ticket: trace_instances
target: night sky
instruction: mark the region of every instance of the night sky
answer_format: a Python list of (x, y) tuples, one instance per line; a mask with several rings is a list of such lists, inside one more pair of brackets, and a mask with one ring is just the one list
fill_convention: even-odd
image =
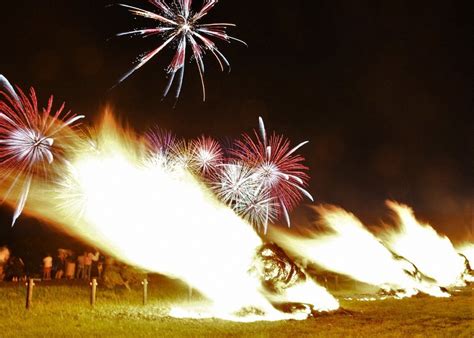
[[(0, 71), (12, 82), (24, 88), (35, 86), (43, 103), (52, 92), (58, 104), (64, 100), (74, 112), (86, 114), (92, 124), (109, 103), (121, 120), (142, 131), (155, 124), (188, 138), (205, 134), (224, 140), (235, 138), (257, 126), (258, 115), (264, 116), (268, 129), (287, 135), (293, 142), (310, 141), (301, 151), (311, 169), (310, 190), (317, 202), (337, 204), (354, 213), (371, 226), (389, 219), (384, 200), (389, 198), (412, 205), (418, 216), (455, 240), (473, 239), (474, 129), (472, 103), (472, 21), (459, 1), (344, 1), (296, 0), (286, 1), (222, 0), (206, 18), (206, 22), (232, 22), (239, 25), (228, 32), (248, 43), (248, 48), (237, 43), (219, 45), (232, 64), (232, 73), (221, 73), (215, 60), (208, 56), (206, 62), (207, 102), (203, 103), (199, 78), (195, 65), (188, 65), (182, 95), (175, 108), (173, 99), (160, 100), (166, 81), (165, 68), (173, 55), (166, 51), (122, 84), (111, 90), (118, 78), (129, 69), (136, 56), (157, 46), (159, 38), (138, 39), (114, 38), (115, 33), (146, 26), (147, 20), (136, 20), (124, 9), (116, 6), (108, 7), (111, 1), (91, 0), (72, 1), (56, 0), (31, 1), (18, 0), (2, 3), (0, 11)], [(4, 206), (1, 210), (0, 244), (7, 244), (25, 255), (35, 244), (39, 251), (51, 250), (59, 246), (73, 246), (71, 240), (51, 231), (48, 226), (23, 216), (14, 228), (10, 229), (11, 210)], [(152, 8), (146, 1), (127, 0), (129, 4)], [(305, 206), (295, 213), (305, 213)]]

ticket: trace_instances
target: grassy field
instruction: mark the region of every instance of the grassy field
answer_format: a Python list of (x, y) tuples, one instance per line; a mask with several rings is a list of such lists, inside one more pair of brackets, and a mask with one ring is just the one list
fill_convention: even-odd
[[(144, 307), (141, 303), (142, 297), (140, 287), (131, 291), (123, 290), (104, 290), (99, 284), (97, 303), (93, 309), (89, 304), (89, 291), (87, 283), (75, 282), (38, 282), (35, 288), (33, 307), (29, 310), (25, 310), (25, 283), (0, 283), (0, 337), (44, 337), (48, 336), (91, 337), (198, 336), (251, 336), (262, 337), (295, 336), (378, 337), (382, 336), (403, 337), (428, 337), (432, 336), (445, 337), (474, 337), (474, 321), (473, 317), (474, 301), (471, 287), (466, 288), (447, 299), (439, 299), (421, 296), (410, 299), (398, 300), (389, 299), (366, 302), (346, 299), (355, 295), (347, 291), (336, 292), (344, 311), (324, 315), (304, 321), (294, 321), (238, 323), (214, 319), (199, 320), (189, 319), (174, 319), (164, 315), (171, 304), (188, 302), (187, 287), (165, 279), (158, 279), (151, 282), (149, 288), (149, 304)], [(194, 295), (193, 300), (199, 300), (199, 295)]]

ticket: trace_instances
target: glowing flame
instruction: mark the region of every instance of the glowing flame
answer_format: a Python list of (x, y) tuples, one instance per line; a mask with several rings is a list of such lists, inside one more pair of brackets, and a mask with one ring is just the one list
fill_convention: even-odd
[[(35, 176), (24, 211), (54, 224), (64, 231), (81, 238), (120, 260), (143, 269), (183, 280), (210, 300), (213, 305), (197, 304), (186, 309), (175, 307), (168, 312), (171, 316), (202, 318), (216, 317), (239, 321), (298, 319), (305, 319), (314, 311), (329, 311), (339, 308), (338, 301), (294, 264), (280, 247), (298, 257), (318, 265), (324, 269), (348, 276), (355, 280), (376, 286), (401, 298), (423, 292), (440, 298), (450, 295), (439, 286), (464, 285), (464, 281), (473, 281), (468, 262), (473, 265), (473, 244), (467, 244), (456, 250), (448, 238), (439, 235), (430, 225), (418, 223), (409, 207), (392, 202), (386, 203), (398, 216), (400, 226), (396, 229), (385, 229), (378, 239), (353, 215), (337, 207), (316, 207), (328, 232), (311, 232), (308, 237), (302, 237), (274, 228), (269, 236), (275, 243), (264, 243), (252, 227), (226, 204), (219, 201), (211, 189), (188, 171), (186, 161), (166, 161), (162, 155), (151, 156), (143, 141), (132, 132), (121, 129), (107, 113), (102, 123), (90, 139), (84, 140), (76, 130), (66, 130), (74, 156), (47, 173), (55, 180), (49, 181)], [(8, 191), (8, 183), (0, 188), (0, 193), (14, 207), (17, 202), (19, 193)], [(14, 178), (20, 185), (25, 180), (32, 179), (19, 176)], [(279, 281), (270, 287), (267, 280)]]
[(322, 234), (316, 232), (304, 237), (295, 236), (282, 231), (273, 231), (271, 235), (282, 247), (296, 256), (318, 265), (327, 270), (348, 276), (358, 281), (377, 286), (387, 291), (396, 291), (398, 297), (411, 296), (421, 291), (431, 295), (441, 297), (450, 295), (441, 291), (438, 287), (428, 280), (422, 278), (422, 276), (411, 263), (393, 254), (371, 233), (363, 225), (355, 216), (337, 207), (328, 206), (314, 208), (321, 216), (324, 225), (329, 231)]
[(440, 285), (446, 287), (460, 285), (464, 285), (463, 276), (466, 268), (464, 258), (460, 256), (448, 237), (439, 235), (429, 224), (421, 224), (415, 217), (412, 209), (407, 206), (388, 201), (387, 206), (396, 213), (399, 223), (399, 230), (387, 230), (382, 236), (387, 244), (393, 251), (409, 260), (428, 276), (435, 279)]
[(0, 266), (6, 263), (8, 260), (10, 256), (10, 252), (8, 248), (6, 247), (0, 247)]
[[(275, 309), (271, 304), (258, 279), (249, 273), (257, 250), (262, 245), (262, 241), (249, 224), (237, 216), (230, 208), (219, 202), (209, 190), (183, 168), (178, 165), (171, 167), (167, 166), (161, 161), (147, 158), (139, 140), (133, 134), (120, 130), (110, 117), (105, 118), (93, 143), (82, 142), (82, 149), (76, 150), (77, 157), (72, 159), (66, 169), (66, 173), (53, 188), (47, 187), (33, 191), (26, 210), (52, 221), (68, 232), (80, 237), (125, 262), (152, 272), (156, 272), (181, 279), (198, 290), (213, 302), (213, 308), (209, 310), (210, 316), (239, 320), (234, 314), (245, 309), (257, 309), (262, 315), (254, 319), (271, 320), (294, 318), (306, 318), (308, 314), (286, 314)], [(338, 308), (338, 302), (323, 288), (310, 280), (287, 291), (285, 302), (302, 301), (313, 305), (316, 310), (332, 310)], [(171, 315), (182, 316), (184, 312), (174, 309)], [(187, 312), (185, 316), (199, 316)]]
[(470, 265), (470, 267), (474, 269), (474, 243), (465, 243), (457, 247), (457, 252), (463, 255), (468, 261)]

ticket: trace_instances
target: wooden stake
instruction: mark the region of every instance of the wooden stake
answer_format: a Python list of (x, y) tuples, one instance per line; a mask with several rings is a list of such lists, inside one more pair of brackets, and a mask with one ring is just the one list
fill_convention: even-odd
[(96, 299), (97, 285), (98, 285), (97, 280), (96, 278), (93, 278), (90, 284), (91, 288), (90, 301), (91, 306), (95, 306)]
[(34, 279), (29, 277), (26, 286), (27, 286), (26, 299), (26, 309), (30, 309), (33, 296), (33, 288), (35, 285)]
[(143, 289), (143, 305), (145, 305), (147, 304), (148, 294), (148, 285), (149, 283), (147, 279), (145, 279), (142, 281)]

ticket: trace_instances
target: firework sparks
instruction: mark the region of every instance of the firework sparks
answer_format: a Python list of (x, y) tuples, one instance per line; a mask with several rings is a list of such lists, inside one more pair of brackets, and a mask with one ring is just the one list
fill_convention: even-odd
[(238, 159), (247, 163), (254, 168), (263, 189), (267, 191), (272, 199), (276, 200), (278, 205), (276, 212), (278, 216), (283, 214), (288, 225), (290, 225), (289, 213), (302, 199), (303, 195), (313, 201), (311, 194), (303, 188), (307, 185), (309, 177), (306, 173), (307, 168), (302, 163), (305, 159), (301, 156), (294, 153), (308, 142), (306, 141), (299, 144), (295, 148), (290, 148), (290, 142), (282, 136), (273, 134), (268, 138), (264, 124), (263, 119), (259, 118), (260, 132), (255, 131), (256, 140), (247, 134), (244, 134), (242, 140), (236, 142), (236, 149), (232, 152)]
[(0, 167), (2, 174), (2, 183), (10, 180), (10, 187), (7, 192), (6, 197), (19, 186), (21, 191), (18, 197), (12, 223), (12, 227), (23, 210), (30, 190), (32, 180), (34, 176), (46, 177), (48, 172), (47, 166), (51, 165), (57, 156), (61, 159), (60, 148), (55, 143), (55, 139), (65, 127), (72, 126), (85, 116), (66, 113), (59, 119), (64, 109), (64, 104), (52, 115), (53, 96), (49, 99), (47, 107), (40, 113), (38, 106), (36, 94), (33, 88), (31, 88), (29, 97), (18, 87), (18, 94), (4, 76), (0, 75), (0, 94), (3, 98), (0, 102)]
[(148, 161), (157, 162), (167, 165), (171, 163), (171, 155), (173, 147), (175, 147), (176, 143), (178, 142), (176, 136), (172, 133), (168, 131), (162, 129), (157, 126), (145, 135), (145, 139), (149, 148), (149, 154)]
[(180, 140), (175, 142), (170, 149), (170, 156), (171, 160), (170, 163), (170, 167), (177, 167), (188, 170), (192, 171), (193, 160), (192, 155), (192, 148), (190, 143), (186, 140)]
[(207, 176), (216, 170), (219, 165), (223, 163), (223, 151), (221, 145), (215, 140), (209, 137), (203, 136), (193, 141), (191, 145), (192, 149), (192, 157), (193, 165), (202, 175)]
[(278, 205), (270, 195), (268, 191), (263, 189), (258, 189), (255, 194), (249, 194), (245, 196), (236, 203), (234, 207), (234, 211), (256, 227), (258, 231), (262, 231), (266, 234), (269, 223), (277, 219)]
[(230, 69), (230, 63), (212, 40), (213, 38), (229, 42), (233, 40), (246, 44), (243, 41), (230, 36), (226, 32), (227, 28), (236, 26), (230, 23), (222, 23), (200, 24), (199, 21), (217, 4), (218, 0), (205, 0), (200, 10), (196, 12), (191, 11), (192, 0), (170, 0), (169, 2), (161, 0), (148, 0), (157, 9), (157, 13), (125, 4), (119, 5), (126, 8), (134, 15), (157, 21), (157, 26), (152, 28), (140, 29), (120, 33), (116, 36), (135, 36), (148, 37), (157, 35), (163, 38), (164, 42), (139, 58), (137, 63), (133, 68), (120, 78), (119, 83), (123, 81), (147, 63), (168, 46), (175, 44), (176, 48), (175, 54), (167, 69), (169, 76), (169, 80), (164, 92), (163, 97), (167, 96), (177, 75), (176, 100), (180, 95), (183, 83), (187, 50), (190, 46), (192, 58), (195, 62), (200, 76), (203, 94), (203, 102), (206, 98), (206, 92), (204, 80), (205, 65), (203, 59), (206, 51), (210, 51), (216, 59), (223, 71), (226, 67)]
[[(180, 169), (189, 171), (199, 177), (216, 195), (223, 203), (232, 208), (234, 212), (260, 231), (267, 232), (268, 224), (274, 222), (283, 215), (290, 225), (288, 212), (301, 200), (303, 194), (312, 197), (303, 187), (309, 179), (301, 162), (305, 159), (293, 153), (307, 142), (303, 142), (291, 150), (288, 141), (281, 136), (272, 135), (268, 140), (262, 118), (260, 120), (260, 135), (255, 143), (248, 135), (244, 135), (244, 141), (238, 141), (236, 149), (230, 151), (230, 158), (225, 158), (222, 146), (214, 139), (203, 136), (193, 141), (180, 140), (172, 133), (156, 128), (145, 135), (148, 156), (144, 159), (145, 163), (155, 163), (168, 170)], [(58, 133), (66, 127), (71, 127), (83, 117), (67, 113), (60, 119), (64, 105), (51, 116), (52, 104), (52, 96), (43, 112), (39, 112), (36, 95), (32, 88), (29, 98), (21, 90), (15, 91), (5, 78), (1, 78), (4, 99), (0, 104), (0, 161), (1, 169), (10, 185), (6, 197), (13, 191), (19, 191), (13, 220), (13, 224), (23, 210), (34, 177), (42, 179), (56, 171), (51, 166), (55, 158), (60, 158), (57, 162), (67, 165), (63, 155), (67, 144), (64, 139), (58, 144)], [(86, 136), (87, 147), (97, 148), (96, 142)], [(75, 137), (76, 142), (81, 142), (82, 137)]]
[(176, 136), (172, 133), (168, 131), (156, 127), (151, 131), (146, 134), (146, 138), (150, 146), (151, 150), (156, 153), (159, 153), (164, 155), (170, 152), (170, 150), (176, 142)]
[(213, 185), (214, 190), (221, 201), (226, 204), (231, 205), (243, 199), (258, 188), (258, 183), (255, 179), (255, 173), (251, 168), (242, 163), (230, 163), (226, 164), (223, 164)]
[[(204, 181), (222, 202), (232, 208), (234, 212), (258, 229), (266, 233), (269, 224), (277, 220), (283, 215), (290, 226), (289, 212), (302, 200), (303, 194), (312, 200), (311, 196), (304, 188), (309, 177), (304, 170), (308, 169), (302, 164), (304, 157), (294, 154), (298, 149), (308, 142), (303, 142), (291, 149), (289, 141), (281, 136), (274, 134), (268, 139), (263, 120), (259, 118), (260, 134), (256, 133), (257, 142), (244, 133), (244, 140), (236, 142), (236, 149), (225, 151), (217, 141), (209, 137), (202, 136), (194, 141), (177, 140), (175, 136), (158, 128), (146, 135), (151, 151), (149, 160), (160, 163), (171, 168), (176, 166), (191, 172)], [(226, 158), (223, 153), (230, 153), (230, 157)]]
[(212, 186), (212, 188), (219, 199), (233, 209), (236, 213), (261, 231), (261, 226), (266, 234), (269, 221), (270, 222), (277, 220), (277, 208), (278, 206), (270, 195), (267, 189), (263, 187), (255, 170), (242, 163), (227, 163), (222, 165)]

